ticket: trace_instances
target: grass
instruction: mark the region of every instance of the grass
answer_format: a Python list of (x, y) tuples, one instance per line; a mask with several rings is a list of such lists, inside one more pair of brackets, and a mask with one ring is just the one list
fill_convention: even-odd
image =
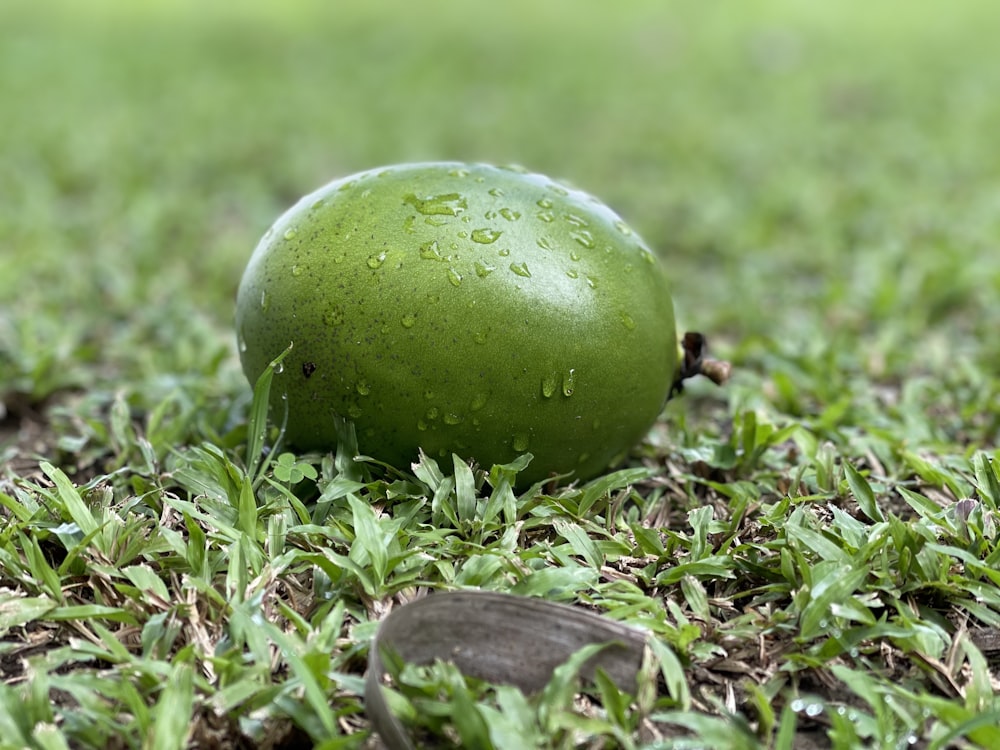
[[(399, 668), (393, 705), (428, 742), (480, 747), (994, 747), (1000, 745), (1000, 550), (997, 527), (1000, 498), (1000, 219), (996, 10), (988, 0), (948, 8), (763, 0), (744, 3), (508, 4), (458, 10), (446, 3), (262, 4), (206, 8), (181, 0), (133, 6), (106, 0), (88, 5), (12, 3), (0, 28), (0, 87), (5, 103), (0, 218), (0, 747), (363, 747), (371, 731), (362, 703), (364, 661), (380, 617), (428, 590), (483, 588), (581, 605), (651, 633), (651, 661), (632, 697), (604, 679), (581, 688), (572, 660), (538, 697), (460, 677), (445, 665)], [(270, 222), (299, 196), (334, 177), (381, 164), (435, 158), (518, 162), (594, 191), (637, 227), (670, 267), (682, 330), (702, 330), (737, 373), (725, 390), (694, 382), (623, 465), (587, 485), (513, 493), (505, 481), (517, 468), (428, 461), (393, 472), (353, 460), (349, 425), (337, 454), (261, 453), (275, 439), (239, 370), (232, 328), (234, 290), (251, 249)]]

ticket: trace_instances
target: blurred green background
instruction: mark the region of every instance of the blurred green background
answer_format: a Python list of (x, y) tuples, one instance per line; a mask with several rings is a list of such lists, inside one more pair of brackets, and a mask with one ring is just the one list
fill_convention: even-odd
[(1000, 362), (996, 333), (1000, 325), (1000, 57), (995, 50), (1000, 8), (993, 0), (936, 4), (759, 0), (595, 2), (319, 2), (12, 2), (0, 10), (0, 94), (3, 100), (0, 185), (0, 372), (10, 388), (40, 396), (62, 384), (195, 370), (238, 382), (230, 331), (235, 288), (254, 244), (272, 220), (299, 196), (338, 176), (378, 165), (429, 158), (516, 162), (591, 191), (613, 206), (656, 247), (674, 274), (680, 325), (713, 334), (717, 347), (753, 373), (803, 355), (828, 367), (843, 356), (874, 378), (950, 366), (958, 358), (995, 371)]

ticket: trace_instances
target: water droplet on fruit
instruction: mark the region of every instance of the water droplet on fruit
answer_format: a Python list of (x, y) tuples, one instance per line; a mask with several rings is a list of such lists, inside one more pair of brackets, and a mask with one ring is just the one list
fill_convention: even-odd
[(577, 271), (574, 269), (570, 269), (566, 271), (566, 275), (570, 278), (575, 279), (577, 279), (579, 275)]
[(587, 462), (590, 458), (590, 454), (586, 452), (579, 454), (578, 461), (579, 464), (583, 464)]
[(415, 325), (416, 319), (415, 315), (411, 314), (405, 314), (401, 319), (401, 323), (404, 328), (411, 328)]
[(572, 251), (571, 251), (569, 256), (572, 261), (577, 262), (581, 259), (581, 257), (579, 253), (574, 250)]
[(474, 333), (473, 338), (474, 342), (478, 344), (483, 345), (487, 342), (488, 337), (486, 331), (478, 331)]
[(500, 197), (504, 195), (504, 191), (500, 188), (494, 187), (489, 190), (488, 192), (491, 196), (496, 197)]
[(555, 393), (558, 387), (558, 381), (555, 374), (551, 374), (543, 377), (541, 381), (541, 390), (543, 398), (551, 398)]
[(248, 348), (247, 344), (244, 338), (241, 335), (238, 340), (238, 348), (241, 353), (245, 353)]
[(358, 394), (362, 396), (368, 396), (371, 392), (371, 387), (366, 381), (362, 380), (356, 384), (356, 390)]
[(449, 171), (449, 176), (463, 178), (469, 175), (470, 171), (465, 168), (456, 168)]
[[(470, 234), (466, 231), (462, 230), (457, 233), (457, 236), (462, 239), (467, 239), (469, 235)], [(457, 248), (457, 244), (452, 243), (452, 248), (455, 249)]]
[(483, 408), (488, 401), (488, 395), (480, 392), (475, 394), (470, 404), (470, 409), (473, 411), (477, 411)]
[(502, 232), (488, 228), (480, 228), (472, 231), (471, 236), (472, 240), (480, 244), (491, 244), (501, 237)]
[(538, 219), (546, 223), (552, 223), (555, 219), (555, 215), (550, 211), (540, 211), (535, 215)]
[(521, 213), (512, 209), (508, 207), (500, 208), (500, 215), (508, 221), (516, 221), (521, 217)]
[(301, 276), (303, 271), (302, 267), (296, 264), (297, 265), (292, 265), (291, 270), (292, 275), (296, 277)]
[(568, 397), (572, 396), (575, 390), (575, 369), (570, 369), (563, 375), (562, 384), (562, 391), (565, 396)]
[(531, 274), (526, 263), (523, 262), (519, 264), (515, 263), (510, 264), (509, 268), (512, 272), (521, 277), (530, 278)]
[(446, 225), (448, 222), (448, 220), (441, 217), (431, 216), (424, 219), (424, 223), (429, 226), (440, 227)]
[(373, 270), (381, 267), (385, 261), (387, 254), (386, 250), (379, 253), (369, 256), (367, 260), (367, 266)]
[(561, 186), (554, 183), (550, 183), (552, 184), (547, 185), (547, 188), (559, 195), (564, 196), (569, 196), (569, 191), (565, 188)]
[(578, 228), (584, 228), (589, 226), (588, 222), (580, 216), (570, 213), (566, 213), (562, 217), (571, 225)]
[(447, 273), (449, 282), (455, 287), (459, 287), (462, 281), (463, 277), (454, 267), (449, 268)]
[(440, 413), (438, 407), (430, 407), (425, 414), (426, 420), (433, 421), (439, 418)]
[(621, 220), (614, 221), (615, 228), (621, 233), (626, 236), (629, 236), (633, 234), (633, 232), (631, 228)]
[(420, 213), (426, 216), (444, 215), (456, 216), (467, 208), (466, 198), (458, 193), (449, 193), (420, 197), (412, 193), (404, 195), (403, 202), (412, 206)]
[(427, 431), (428, 427), (427, 423), (422, 419), (418, 419), (416, 427), (420, 431)]
[(338, 326), (343, 324), (344, 320), (344, 315), (342, 310), (336, 307), (334, 307), (326, 311), (323, 315), (323, 320), (326, 325), (331, 326)]
[(593, 289), (596, 289), (598, 286), (598, 281), (595, 277), (591, 276), (586, 277), (588, 285)]
[(571, 237), (580, 245), (588, 249), (595, 248), (596, 244), (591, 233), (587, 230), (582, 229), (571, 232)]
[(484, 216), (487, 220), (491, 220), (495, 219), (499, 214), (493, 210), (489, 210), (485, 212)]
[(325, 203), (325, 198), (319, 198), (312, 203), (310, 207), (313, 211), (317, 210), (322, 207)]
[(543, 235), (536, 240), (536, 244), (541, 248), (546, 250), (550, 250), (554, 249), (554, 244), (553, 240), (549, 237)]
[(344, 192), (351, 189), (357, 184), (357, 180), (348, 180), (338, 187), (338, 192)]
[(438, 242), (435, 240), (420, 245), (419, 254), (422, 259), (441, 261), (446, 261), (445, 257), (441, 255)]
[(518, 452), (523, 452), (528, 449), (530, 442), (529, 436), (524, 433), (519, 433), (512, 438), (512, 445), (513, 449)]
[(504, 248), (500, 250), (499, 251), (499, 255), (502, 257), (508, 257), (510, 253), (510, 252), (509, 248)]
[(463, 421), (461, 417), (453, 413), (446, 413), (443, 417), (443, 423), (450, 425), (457, 425)]
[(475, 261), (475, 271), (478, 277), (484, 278), (497, 269), (493, 266), (485, 264), (479, 261)]
[(656, 259), (654, 255), (650, 252), (644, 249), (642, 252), (642, 258), (646, 263), (651, 265), (655, 265)]
[(347, 412), (352, 419), (356, 419), (361, 416), (363, 412), (361, 408), (356, 404), (351, 404), (348, 408)]
[(424, 398), (429, 401), (434, 399), (436, 395), (433, 390), (428, 389), (423, 393)]
[(411, 215), (406, 217), (403, 226), (405, 233), (412, 234), (416, 232), (415, 225), (416, 217), (415, 215)]
[(261, 293), (260, 305), (263, 312), (267, 312), (270, 305), (270, 301), (269, 296), (266, 290), (263, 290)]
[(622, 312), (620, 315), (620, 319), (625, 328), (629, 330), (634, 330), (636, 327), (636, 323), (634, 319), (626, 312)]
[(283, 234), (284, 240), (290, 240), (294, 239), (297, 235), (297, 230), (291, 226), (290, 228), (286, 229)]

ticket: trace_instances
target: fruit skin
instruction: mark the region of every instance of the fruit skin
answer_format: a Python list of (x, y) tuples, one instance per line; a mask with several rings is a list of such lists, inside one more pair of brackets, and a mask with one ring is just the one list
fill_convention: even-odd
[(272, 359), (294, 344), (272, 384), (272, 417), (280, 422), (287, 403), (287, 440), (301, 449), (334, 449), (336, 442), (333, 414), (354, 420), (361, 452), (400, 468), (417, 459), (418, 447), (439, 460), (452, 452), (488, 468), (530, 451), (535, 459), (517, 478), (523, 484), (564, 472), (582, 480), (596, 475), (643, 437), (662, 410), (679, 364), (672, 299), (665, 269), (639, 236), (599, 200), (537, 174), (480, 164), (418, 163), (372, 170), (335, 181), (302, 199), (275, 222), (254, 250), (238, 290), (236, 321), (242, 368), (252, 384)]

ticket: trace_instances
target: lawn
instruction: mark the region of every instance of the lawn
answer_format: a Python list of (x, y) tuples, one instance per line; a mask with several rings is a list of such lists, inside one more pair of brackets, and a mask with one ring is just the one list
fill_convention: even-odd
[[(421, 669), (396, 663), (391, 707), (428, 746), (703, 748), (1000, 747), (1000, 70), (995, 36), (1000, 10), (992, 0), (942, 4), (806, 0), (450, 3), (360, 2), (232, 3), (12, 0), (0, 13), (0, 633), (0, 748), (364, 748), (372, 739), (362, 676), (380, 619), (429, 592), (485, 589), (571, 605), (644, 631), (647, 659), (632, 695), (606, 679), (578, 680), (581, 651), (537, 695), (461, 677), (444, 663)], [(235, 290), (254, 245), (280, 212), (327, 180), (381, 165), (431, 159), (517, 163), (598, 194), (644, 236), (670, 270), (680, 330), (700, 330), (735, 373), (725, 387), (693, 380), (626, 460), (593, 482), (510, 490), (511, 467), (471, 467), (461, 459), (395, 467), (355, 460), (348, 431), (337, 453), (289, 453), (272, 426), (260, 451), (261, 400), (241, 373), (233, 325)]]

